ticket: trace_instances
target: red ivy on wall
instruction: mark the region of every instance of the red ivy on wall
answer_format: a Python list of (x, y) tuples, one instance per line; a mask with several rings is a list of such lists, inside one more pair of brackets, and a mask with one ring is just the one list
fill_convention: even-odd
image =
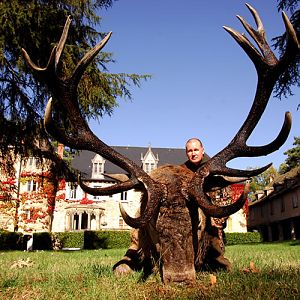
[(86, 197), (88, 196), (85, 196), (80, 200), (80, 204), (92, 204), (95, 202), (92, 200), (90, 200)]
[(13, 193), (15, 192), (16, 188), (15, 183), (17, 182), (12, 177), (8, 177), (7, 179), (0, 181), (0, 200), (13, 200)]
[[(56, 187), (50, 172), (21, 172), (21, 182), (25, 183), (30, 180), (34, 180), (35, 182), (39, 183), (39, 187), (37, 191), (23, 192), (20, 196), (22, 203), (30, 204), (30, 217), (28, 220), (28, 214), (26, 213), (21, 214), (21, 217), (25, 223), (36, 223), (39, 218), (40, 222), (47, 225), (49, 224), (49, 220), (50, 219), (46, 220), (47, 217), (52, 217), (55, 205)], [(36, 204), (46, 202), (47, 208), (45, 209), (35, 207)]]
[[(244, 190), (244, 184), (233, 184), (232, 186), (231, 184), (232, 198), (233, 202), (234, 202), (240, 197)], [(248, 204), (249, 204), (248, 199), (247, 199), (244, 206), (243, 207), (243, 213), (244, 213), (247, 218), (248, 216), (249, 211)]]

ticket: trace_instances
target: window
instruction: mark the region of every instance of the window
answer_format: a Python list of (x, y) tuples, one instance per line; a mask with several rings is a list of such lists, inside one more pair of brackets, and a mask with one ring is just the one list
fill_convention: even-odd
[(156, 168), (155, 164), (154, 163), (150, 163), (146, 162), (145, 164), (144, 162), (144, 171), (147, 173), (149, 173)]
[(103, 176), (104, 170), (104, 162), (95, 162), (93, 163), (92, 176), (94, 178), (98, 178)]
[(97, 230), (96, 219), (96, 218), (95, 214), (91, 214), (90, 221), (90, 229), (93, 230)]
[(73, 228), (75, 230), (79, 230), (79, 215), (77, 213), (74, 215)]
[(127, 191), (123, 191), (125, 192), (121, 192), (121, 201), (127, 201)]
[(103, 163), (99, 162), (95, 162), (97, 163), (93, 163), (93, 173), (96, 174), (102, 174), (103, 172)]
[(99, 154), (96, 154), (91, 161), (92, 163), (92, 178), (103, 178), (104, 171), (104, 167), (105, 161)]
[(28, 161), (28, 165), (29, 167), (33, 167), (34, 165), (34, 158), (33, 157), (29, 157)]
[(31, 157), (29, 157), (27, 163), (27, 167), (32, 168), (39, 168), (41, 166), (41, 162), (39, 158)]
[(292, 202), (293, 208), (298, 208), (298, 196), (295, 192), (293, 195), (292, 193)]
[(27, 192), (32, 192), (37, 190), (37, 182), (34, 181), (34, 180), (31, 180), (27, 181)]
[(76, 199), (77, 193), (77, 184), (72, 183), (70, 184), (69, 195), (69, 199)]
[(81, 218), (81, 224), (80, 229), (88, 229), (88, 214), (85, 212), (83, 212)]
[(35, 159), (35, 164), (36, 168), (40, 168), (41, 166), (41, 160), (38, 158)]

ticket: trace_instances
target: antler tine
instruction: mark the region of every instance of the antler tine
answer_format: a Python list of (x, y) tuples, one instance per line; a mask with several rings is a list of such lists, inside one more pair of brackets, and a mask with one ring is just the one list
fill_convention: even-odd
[(80, 142), (78, 138), (76, 136), (68, 135), (61, 129), (57, 127), (52, 117), (52, 96), (48, 101), (45, 111), (44, 116), (44, 126), (46, 130), (50, 135), (63, 144), (75, 149), (81, 150), (85, 149), (80, 147)]
[(62, 51), (63, 51), (68, 34), (68, 31), (72, 20), (72, 16), (68, 16), (64, 26), (63, 32), (60, 39), (59, 43), (55, 46), (54, 46), (52, 50), (47, 64), (46, 67), (42, 68), (36, 65), (31, 59), (27, 52), (24, 48), (21, 49), (25, 60), (30, 67), (35, 71), (45, 75), (42, 77), (46, 80), (53, 68), (56, 71), (57, 66), (61, 56)]
[(287, 37), (287, 42), (285, 51), (280, 60), (279, 64), (279, 68), (286, 68), (286, 64), (290, 64), (297, 53), (299, 53), (300, 46), (295, 29), (294, 28), (289, 19), (285, 13), (286, 12), (282, 12), (282, 17), (285, 25)]
[(264, 56), (266, 55), (266, 57), (269, 61), (269, 65), (270, 64), (272, 60), (275, 64), (277, 62), (277, 58), (276, 57), (272, 52), (266, 40), (265, 30), (263, 24), (259, 15), (255, 9), (253, 7), (246, 3), (247, 8), (249, 9), (251, 13), (255, 20), (255, 22), (257, 26), (257, 30), (254, 30), (242, 17), (238, 15), (237, 17), (240, 21), (249, 34), (254, 40), (260, 49)]
[(201, 208), (205, 214), (219, 218), (231, 215), (241, 209), (244, 205), (247, 199), (248, 194), (250, 189), (250, 185), (249, 182), (246, 182), (243, 193), (241, 195), (235, 202), (229, 205), (225, 206), (219, 206), (213, 205), (210, 198), (204, 191), (202, 187), (204, 178), (197, 172), (196, 175), (196, 179), (191, 181), (191, 188), (189, 191), (189, 195), (196, 200)]
[(97, 44), (94, 48), (87, 52), (85, 55), (77, 65), (74, 71), (72, 76), (72, 80), (76, 83), (79, 82), (82, 75), (86, 68), (100, 51), (106, 44), (110, 38), (112, 34), (111, 30), (102, 40), (101, 42)]
[(52, 67), (54, 60), (55, 62), (56, 45), (52, 50), (47, 64), (46, 67), (42, 68), (36, 65), (31, 59), (29, 55), (25, 49), (23, 48), (21, 48), (22, 53), (24, 58), (26, 62), (30, 67), (32, 69), (35, 71), (42, 73), (48, 71), (51, 65)]
[[(266, 145), (262, 146), (250, 146), (244, 145), (243, 149), (236, 149), (236, 151), (228, 151), (227, 154), (228, 161), (234, 158), (239, 157), (253, 157), (266, 155), (273, 152), (279, 148), (286, 140), (290, 131), (292, 122), (290, 113), (286, 111), (284, 122), (280, 132), (276, 138), (270, 143)], [(222, 175), (226, 175), (242, 177), (243, 176), (250, 177), (255, 176), (259, 174), (269, 168), (271, 164), (269, 164), (264, 167), (254, 170), (238, 170), (229, 168), (221, 164), (219, 160), (215, 159), (216, 160), (212, 161), (210, 167), (212, 174), (214, 174), (214, 170), (218, 170), (218, 175), (220, 171)], [(222, 165), (221, 170), (218, 166)]]
[(256, 65), (258, 65), (262, 63), (262, 57), (261, 57), (259, 52), (247, 38), (246, 36), (231, 28), (226, 26), (223, 26), (224, 29), (234, 38), (247, 54), (254, 63)]
[(69, 15), (65, 23), (62, 35), (57, 46), (55, 58), (55, 68), (56, 68), (58, 64), (62, 53), (65, 46), (66, 41), (68, 34), (69, 28), (72, 21), (72, 17)]
[[(146, 205), (143, 215), (136, 219), (132, 218), (128, 221), (128, 225), (136, 227), (144, 226), (152, 217), (157, 208), (159, 203), (166, 196), (166, 190), (162, 187), (160, 183), (156, 183), (151, 177), (132, 161), (104, 143), (92, 132), (82, 114), (79, 105), (77, 91), (77, 86), (85, 70), (94, 58), (105, 45), (109, 39), (112, 33), (108, 33), (106, 37), (86, 54), (77, 65), (72, 75), (68, 78), (60, 78), (57, 74), (57, 70), (59, 66), (59, 62), (66, 40), (72, 17), (68, 17), (62, 35), (58, 44), (52, 51), (49, 62), (46, 68), (39, 68), (31, 61), (25, 50), (23, 51), (25, 59), (34, 71), (39, 71), (38, 73), (45, 81), (54, 98), (60, 106), (67, 114), (69, 120), (77, 131), (67, 135), (64, 131), (57, 127), (52, 118), (52, 98), (49, 99), (45, 112), (44, 121), (45, 127), (49, 134), (65, 145), (80, 150), (88, 150), (97, 153), (131, 174), (135, 178), (122, 183), (118, 183), (113, 187), (105, 189), (100, 189), (93, 191), (83, 184), (83, 187), (90, 193), (99, 195), (116, 193), (121, 191), (125, 191), (137, 186), (147, 189), (149, 204)], [(123, 212), (124, 216), (127, 213)]]
[(47, 64), (46, 67), (42, 68), (36, 65), (31, 59), (27, 52), (24, 48), (21, 49), (25, 60), (30, 67), (35, 71), (42, 73), (48, 73), (43, 77), (47, 78), (49, 72), (51, 72), (53, 67), (54, 67), (55, 72), (61, 56), (61, 54), (65, 46), (65, 43), (67, 38), (70, 25), (72, 21), (72, 17), (68, 16), (64, 26), (63, 32), (59, 41), (57, 45), (53, 47)]
[[(219, 170), (217, 171), (212, 171), (211, 174), (213, 174), (216, 172), (217, 174), (221, 174), (223, 175), (232, 177), (232, 176), (244, 178), (249, 178), (257, 175), (260, 174), (269, 168), (272, 164), (272, 163), (267, 164), (267, 165), (260, 168), (255, 169), (251, 170), (243, 170), (230, 168), (225, 166), (221, 167), (220, 168), (220, 163), (219, 165), (216, 161), (210, 165), (210, 168), (214, 170)], [(215, 165), (216, 163), (216, 167)]]
[(103, 188), (93, 188), (88, 186), (82, 182), (81, 177), (79, 174), (78, 178), (78, 182), (83, 191), (91, 195), (98, 196), (107, 195), (111, 195), (125, 191), (135, 188), (139, 185), (141, 185), (137, 179), (135, 178), (122, 182), (114, 184), (114, 185)]

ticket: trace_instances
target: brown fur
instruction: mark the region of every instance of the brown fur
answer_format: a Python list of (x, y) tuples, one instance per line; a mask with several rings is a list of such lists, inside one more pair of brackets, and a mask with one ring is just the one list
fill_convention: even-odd
[[(210, 221), (205, 215), (194, 200), (188, 198), (186, 190), (190, 182), (194, 176), (194, 172), (182, 166), (166, 165), (153, 171), (150, 175), (155, 181), (164, 184), (167, 189), (167, 197), (160, 204), (158, 213), (145, 228), (132, 230), (131, 244), (123, 259), (114, 266), (114, 270), (116, 274), (127, 273), (134, 269), (138, 270), (144, 269), (144, 279), (151, 273), (154, 266), (158, 266), (160, 271), (163, 282), (167, 283), (172, 282), (181, 282), (190, 283), (195, 281), (196, 277), (196, 271), (205, 268), (208, 264), (216, 268), (221, 268), (230, 269), (230, 262), (223, 256), (225, 247), (221, 248), (222, 242), (219, 238), (218, 229), (213, 227)], [(141, 213), (147, 204), (147, 193), (144, 193), (141, 202)], [(126, 269), (125, 265), (129, 265), (131, 269)]]

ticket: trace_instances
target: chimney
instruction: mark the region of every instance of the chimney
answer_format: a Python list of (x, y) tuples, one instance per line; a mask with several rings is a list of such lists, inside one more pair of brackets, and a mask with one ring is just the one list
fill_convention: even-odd
[(60, 159), (63, 159), (64, 145), (59, 143), (57, 147), (57, 153)]

